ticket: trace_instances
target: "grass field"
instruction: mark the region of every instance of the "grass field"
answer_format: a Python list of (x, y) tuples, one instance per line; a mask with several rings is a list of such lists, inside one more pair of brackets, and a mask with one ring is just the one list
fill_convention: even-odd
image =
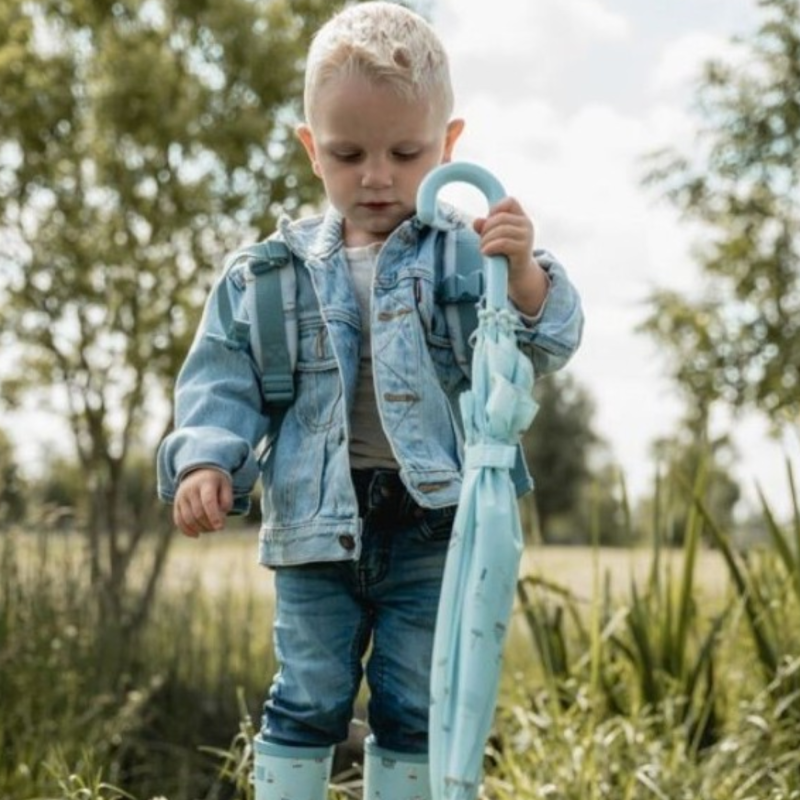
[[(166, 586), (179, 586), (199, 581), (205, 591), (212, 593), (228, 592), (232, 578), (241, 590), (268, 597), (271, 592), (272, 580), (270, 571), (257, 564), (257, 533), (255, 529), (251, 531), (224, 532), (205, 536), (197, 540), (176, 536), (165, 573)], [(566, 588), (578, 598), (591, 602), (595, 572), (602, 576), (609, 575), (616, 594), (627, 594), (632, 579), (642, 584), (647, 578), (652, 564), (653, 550), (646, 547), (632, 549), (548, 546), (535, 546), (525, 552), (521, 566), (521, 575), (539, 575)], [(701, 550), (698, 555), (697, 572), (697, 591), (710, 598), (718, 598), (729, 589), (729, 577), (720, 553), (710, 550)], [(682, 574), (685, 555), (682, 550), (665, 551), (663, 558), (663, 569)]]
[[(507, 647), (500, 701), (487, 755), (485, 800), (800, 800), (800, 564), (788, 530), (781, 546), (738, 557), (720, 538), (714, 551), (690, 537), (686, 549), (660, 552), (658, 581), (651, 576), (655, 551), (536, 546), (524, 554), (520, 597)], [(253, 800), (248, 778), (249, 746), (265, 689), (274, 669), (270, 645), (272, 574), (257, 564), (257, 532), (240, 530), (189, 540), (176, 536), (148, 624), (129, 640), (121, 639), (113, 620), (99, 621), (94, 592), (88, 582), (82, 541), (78, 536), (0, 536), (0, 800), (118, 800), (125, 793), (136, 800)], [(358, 769), (341, 775), (333, 798), (360, 798)]]

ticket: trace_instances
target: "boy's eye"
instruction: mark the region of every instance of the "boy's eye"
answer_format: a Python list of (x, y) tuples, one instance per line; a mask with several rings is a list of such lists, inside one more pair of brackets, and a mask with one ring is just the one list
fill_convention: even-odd
[(361, 159), (362, 154), (357, 151), (342, 151), (333, 153), (334, 158), (339, 161), (347, 163), (354, 163)]
[(419, 155), (419, 150), (414, 150), (412, 151), (395, 151), (393, 154), (396, 159), (400, 161), (410, 161), (416, 159)]

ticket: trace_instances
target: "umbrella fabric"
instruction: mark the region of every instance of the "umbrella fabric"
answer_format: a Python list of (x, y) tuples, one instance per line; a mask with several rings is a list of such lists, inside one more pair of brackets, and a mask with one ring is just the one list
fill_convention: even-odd
[[(487, 257), (484, 266), (486, 292), (484, 308), (480, 310), (472, 363), (472, 386), (460, 399), (465, 435), (464, 479), (446, 564), (436, 626), (432, 664), (429, 754), (433, 800), (475, 800), (479, 788), (484, 748), (491, 729), (501, 672), (502, 653), (513, 605), (523, 541), (515, 491), (510, 475), (521, 433), (530, 426), (537, 407), (532, 397), (534, 378), (532, 364), (518, 349), (515, 334), (519, 319), (507, 309), (507, 260), (502, 257)], [(419, 190), (417, 206), (420, 219), (433, 225), (436, 221), (435, 194), (447, 182), (464, 181), (480, 189), (492, 205), (506, 195), (495, 176), (474, 164), (455, 162), (439, 167), (427, 176)]]
[(519, 352), (514, 334), (517, 318), (505, 309), (481, 310), (473, 358), (473, 387), (460, 398), (466, 439), (464, 481), (445, 570), (435, 638), (431, 682), (430, 764), (433, 796), (437, 800), (473, 800), (477, 796), (484, 748), (491, 728), (501, 672), (502, 651), (512, 608), (523, 541), (515, 491), (510, 477), (521, 432), (529, 426), (537, 408), (532, 398), (533, 372), (530, 362)]

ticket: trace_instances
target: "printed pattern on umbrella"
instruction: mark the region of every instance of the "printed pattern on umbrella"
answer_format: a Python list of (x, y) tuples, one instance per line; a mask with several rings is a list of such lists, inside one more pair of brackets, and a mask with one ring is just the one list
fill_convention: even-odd
[(442, 588), (432, 666), (430, 759), (433, 796), (441, 800), (474, 800), (480, 784), (483, 751), (491, 729), (502, 666), (502, 654), (513, 605), (523, 541), (515, 491), (509, 473), (515, 460), (520, 434), (530, 426), (537, 408), (532, 396), (534, 379), (531, 363), (518, 351), (514, 331), (518, 323), (516, 315), (504, 309), (481, 309), (473, 359), (473, 388), (462, 395), (461, 406), (465, 429), (465, 476)]

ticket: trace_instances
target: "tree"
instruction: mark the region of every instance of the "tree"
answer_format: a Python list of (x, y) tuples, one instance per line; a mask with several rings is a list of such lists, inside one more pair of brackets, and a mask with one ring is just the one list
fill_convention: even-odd
[[(593, 468), (590, 480), (582, 485), (578, 508), (572, 522), (573, 530), (579, 532), (581, 541), (608, 547), (631, 547), (641, 540), (641, 529), (635, 525), (630, 511), (624, 478), (619, 467), (604, 453), (605, 458), (599, 465)], [(573, 541), (577, 538), (573, 532)]]
[(653, 455), (659, 471), (656, 494), (641, 505), (640, 514), (647, 517), (641, 520), (643, 527), (659, 527), (651, 532), (670, 545), (682, 546), (690, 516), (694, 507), (693, 496), (697, 494), (717, 526), (722, 530), (730, 531), (734, 529), (735, 508), (741, 497), (741, 489), (732, 475), (732, 470), (737, 454), (729, 438), (724, 435), (713, 439), (708, 436), (706, 420), (687, 414), (673, 436), (657, 440), (653, 445)]
[(535, 505), (542, 536), (545, 541), (549, 541), (553, 521), (556, 516), (571, 514), (576, 520), (582, 489), (591, 477), (591, 453), (601, 441), (592, 428), (594, 405), (588, 392), (576, 382), (569, 373), (559, 373), (544, 379), (536, 384), (536, 393), (539, 409), (532, 425), (523, 437), (523, 445), (528, 465), (535, 483)]
[[(92, 576), (107, 613), (118, 619), (128, 612), (120, 607), (128, 570), (145, 531), (130, 529), (120, 512), (125, 472), (132, 450), (143, 447), (146, 428), (161, 417), (161, 435), (168, 425), (167, 398), (197, 322), (205, 292), (226, 251), (269, 230), (280, 207), (290, 210), (317, 200), (319, 191), (294, 143), (292, 128), (302, 87), (302, 59), (310, 34), (331, 9), (323, 0), (202, 0), (190, 3), (183, 0), (9, 0), (0, 6), (0, 225), (2, 233), (0, 296), (0, 344), (15, 343), (23, 354), (1, 388), (7, 403), (36, 394), (63, 408), (83, 475)], [(163, 535), (154, 558), (150, 579), (157, 580), (171, 537)], [(142, 605), (126, 614), (131, 623), (142, 617)]]
[(800, 2), (796, 0), (760, 0), (763, 22), (747, 46), (748, 58), (736, 64), (710, 63), (706, 68), (700, 87), (698, 109), (703, 121), (696, 146), (690, 155), (669, 149), (654, 155), (647, 181), (661, 188), (686, 219), (699, 222), (708, 236), (698, 251), (699, 264), (706, 281), (703, 293), (691, 300), (670, 291), (659, 291), (652, 297), (652, 313), (645, 327), (668, 352), (674, 377), (688, 393), (691, 403), (706, 410), (717, 401), (764, 411), (776, 426), (783, 419), (797, 420), (800, 409), (800, 158)]
[(0, 428), (0, 525), (5, 528), (8, 524), (19, 523), (23, 519), (26, 507), (25, 496), (25, 483), (20, 473), (11, 441), (6, 433)]

